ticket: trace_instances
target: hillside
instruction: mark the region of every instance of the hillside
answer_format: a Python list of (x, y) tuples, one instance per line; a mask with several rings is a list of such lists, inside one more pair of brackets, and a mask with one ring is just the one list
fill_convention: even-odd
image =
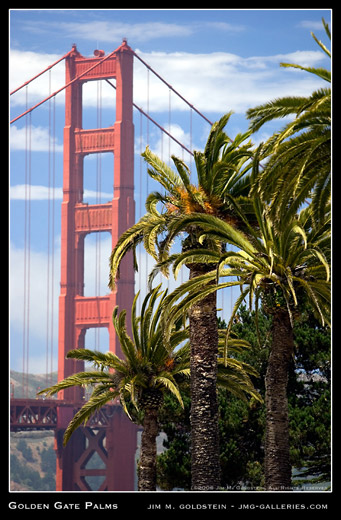
[(45, 432), (34, 431), (30, 432), (11, 432), (10, 439), (10, 491), (55, 491), (55, 476), (56, 460), (54, 448), (54, 432), (50, 431)]
[[(23, 431), (21, 432), (11, 432), (10, 437), (10, 487), (11, 491), (55, 491), (55, 475), (56, 459), (54, 449), (54, 431), (31, 431), (27, 432)], [(57, 381), (57, 372), (49, 374), (47, 379), (46, 374), (27, 374), (27, 398), (36, 398), (36, 393), (40, 388), (44, 388), (48, 385)], [(10, 391), (11, 397), (20, 398), (26, 396), (23, 387), (23, 373), (11, 370), (10, 373)]]
[[(27, 374), (27, 398), (36, 398), (37, 391), (57, 382), (57, 372), (54, 372), (48, 375), (44, 374)], [(25, 396), (25, 393), (23, 389), (23, 373), (11, 370), (10, 373), (10, 387), (11, 397), (20, 398)]]

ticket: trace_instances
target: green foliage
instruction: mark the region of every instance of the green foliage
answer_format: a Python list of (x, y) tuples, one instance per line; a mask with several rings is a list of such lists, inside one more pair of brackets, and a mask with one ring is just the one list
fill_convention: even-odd
[(20, 451), (27, 462), (33, 462), (34, 460), (32, 451), (30, 447), (29, 447), (24, 439), (20, 439), (17, 444), (17, 449)]
[[(150, 193), (146, 201), (146, 213), (137, 223), (122, 234), (111, 254), (109, 286), (114, 289), (116, 279), (119, 275), (119, 266), (126, 253), (130, 250), (135, 251), (138, 244), (143, 243), (146, 252), (158, 262), (150, 276), (150, 288), (153, 279), (158, 272), (168, 277), (170, 265), (178, 258), (178, 254), (171, 254), (170, 250), (176, 237), (183, 239), (184, 231), (192, 242), (191, 249), (198, 246), (195, 229), (189, 221), (187, 229), (183, 229), (169, 237), (170, 226), (183, 216), (198, 213), (213, 215), (232, 222), (238, 222), (241, 207), (249, 216), (250, 205), (247, 196), (250, 189), (253, 153), (250, 132), (237, 135), (233, 141), (226, 135), (224, 128), (230, 119), (231, 111), (213, 125), (203, 152), (194, 151), (194, 159), (198, 183), (194, 185), (188, 166), (176, 156), (171, 156), (176, 170), (171, 168), (147, 147), (142, 155), (148, 165), (148, 175), (159, 183), (163, 191)], [(222, 245), (211, 239), (209, 246), (214, 250)]]
[[(25, 460), (23, 461), (19, 459), (16, 454), (11, 454), (10, 459), (10, 475), (11, 481), (19, 485), (24, 489), (28, 491), (51, 491), (55, 490), (55, 482), (56, 460), (55, 453), (53, 447), (45, 448), (41, 451), (40, 457), (36, 458), (33, 457), (33, 453), (26, 440), (22, 439), (17, 442), (17, 448), (22, 454)], [(39, 467), (37, 471), (32, 465), (33, 463)]]
[(295, 325), (294, 334), (295, 332), (295, 341), (297, 345), (295, 356), (297, 369), (303, 371), (310, 376), (314, 374), (319, 376), (329, 383), (331, 379), (331, 337), (329, 329), (321, 326), (314, 316), (313, 312), (307, 307), (298, 321)]
[(44, 448), (41, 453), (41, 469), (45, 474), (54, 476), (56, 471), (56, 457), (55, 452), (53, 448)]
[(38, 471), (34, 470), (28, 466), (21, 464), (19, 460), (15, 455), (11, 454), (10, 460), (11, 472), (11, 479), (15, 482), (19, 483), (23, 485), (29, 489), (41, 489), (41, 478)]
[[(288, 390), (290, 425), (290, 450), (291, 462), (296, 471), (294, 486), (330, 481), (330, 444), (331, 440), (330, 401), (330, 332), (319, 325), (310, 311), (306, 310), (299, 321), (295, 324), (295, 357), (290, 369)], [(222, 476), (222, 490), (237, 490), (243, 488), (249, 490), (263, 489), (264, 484), (263, 461), (264, 457), (265, 405), (256, 401), (246, 402), (219, 388), (219, 421)], [(160, 411), (160, 426), (167, 435), (167, 440), (163, 442), (167, 450), (158, 457), (158, 483), (161, 489), (170, 490), (174, 488), (190, 490), (190, 397), (184, 397), (185, 408), (181, 409), (173, 398), (168, 397)], [(264, 379), (271, 340), (270, 334), (272, 318), (260, 309), (258, 319), (258, 333), (255, 326), (255, 312), (248, 310), (244, 304), (236, 315), (233, 325), (233, 331), (250, 344), (250, 348), (242, 350), (239, 354), (240, 359), (256, 368), (260, 377), (252, 378), (256, 389), (264, 396)], [(220, 329), (227, 326), (220, 320)], [(259, 346), (258, 334), (263, 338)]]
[(181, 255), (181, 262), (186, 263), (187, 259), (200, 262), (205, 254), (209, 255), (217, 268), (204, 275), (193, 278), (183, 284), (167, 297), (165, 305), (172, 309), (167, 313), (166, 334), (168, 327), (194, 304), (210, 293), (229, 287), (239, 285), (241, 289), (241, 293), (234, 306), (228, 327), (229, 331), (240, 306), (248, 297), (250, 308), (255, 305), (256, 312), (261, 302), (266, 305), (268, 298), (270, 304), (266, 309), (268, 313), (278, 312), (278, 305), (288, 312), (292, 324), (304, 305), (308, 302), (323, 325), (330, 325), (330, 222), (316, 229), (312, 227), (312, 212), (311, 207), (304, 208), (298, 215), (283, 214), (279, 221), (270, 215), (265, 204), (256, 198), (252, 200), (257, 226), (253, 227), (248, 223), (248, 235), (213, 215), (193, 214), (182, 218), (172, 225), (172, 232), (176, 234), (190, 224), (201, 228), (201, 237), (217, 239), (222, 243), (232, 243), (238, 250), (223, 253), (210, 250), (190, 251)]
[(264, 412), (263, 406), (259, 403), (254, 402), (246, 403), (220, 391), (219, 396), (220, 426), (220, 444), (222, 475), (222, 489), (228, 490), (239, 489), (243, 487), (250, 490), (255, 490), (263, 485), (263, 474), (262, 470), (263, 452)]
[(136, 316), (137, 293), (131, 310), (132, 320), (132, 338), (128, 334), (126, 324), (126, 310), (122, 310), (119, 315), (117, 306), (113, 313), (113, 322), (125, 359), (121, 359), (111, 352), (103, 353), (86, 349), (76, 349), (68, 352), (67, 357), (84, 361), (91, 362), (96, 370), (73, 374), (49, 388), (40, 391), (39, 394), (52, 395), (65, 388), (76, 386), (89, 386), (93, 388), (90, 398), (75, 415), (67, 427), (64, 437), (64, 445), (68, 442), (71, 435), (82, 423), (86, 423), (94, 412), (118, 397), (127, 415), (132, 419), (127, 404), (132, 404), (137, 411), (134, 418), (141, 419), (139, 414), (147, 405), (146, 396), (152, 393), (162, 394), (166, 392), (172, 393), (182, 405), (182, 400), (179, 385), (189, 374), (189, 351), (187, 341), (183, 346), (179, 345), (187, 339), (187, 330), (177, 326), (173, 329), (167, 349), (163, 340), (163, 330), (160, 323), (161, 306), (167, 292), (160, 292), (160, 285), (147, 294), (142, 304), (141, 316)]
[(295, 485), (305, 481), (308, 475), (310, 484), (331, 481), (331, 394), (330, 389), (331, 375), (330, 370), (331, 358), (330, 331), (320, 326), (308, 307), (301, 319), (296, 325), (294, 331), (296, 348), (295, 355), (295, 378), (292, 373), (289, 382), (289, 399), (290, 433), (291, 456), (293, 464), (299, 471), (295, 479)]
[[(296, 212), (308, 198), (311, 198), (314, 222), (321, 225), (330, 211), (331, 181), (331, 90), (329, 86), (313, 92), (309, 97), (287, 97), (273, 100), (265, 104), (248, 110), (247, 115), (250, 120), (250, 129), (257, 132), (266, 122), (279, 118), (283, 118), (289, 115), (294, 115), (294, 119), (290, 122), (280, 131), (276, 133), (266, 142), (260, 145), (257, 153), (259, 160), (265, 162), (265, 166), (258, 173), (256, 181), (252, 187), (252, 194), (263, 198), (269, 203), (272, 213), (278, 217), (285, 211)], [(282, 67), (296, 68), (314, 75), (330, 83), (332, 74), (327, 69), (306, 67), (295, 64), (281, 63)], [(323, 43), (316, 38), (313, 33), (313, 38), (323, 51), (331, 58), (331, 53)], [(328, 25), (322, 19), (327, 39), (331, 37)]]
[(311, 482), (326, 482), (330, 481), (331, 473), (331, 457), (330, 450), (331, 428), (330, 391), (326, 388), (318, 388), (316, 384), (314, 390), (315, 394), (314, 398), (309, 404), (297, 403), (295, 408), (289, 404), (290, 418), (291, 458), (294, 466), (300, 470), (298, 474), (298, 481), (302, 480), (309, 475)]
[(157, 472), (158, 486), (163, 490), (171, 490), (175, 488), (189, 490), (191, 486), (191, 471), (190, 448), (190, 399), (188, 395), (184, 394), (183, 398), (184, 402), (184, 408), (180, 408), (174, 398), (170, 395), (166, 396), (164, 403), (160, 410), (159, 417), (159, 422), (160, 428), (167, 436), (164, 441), (165, 451), (157, 457)]

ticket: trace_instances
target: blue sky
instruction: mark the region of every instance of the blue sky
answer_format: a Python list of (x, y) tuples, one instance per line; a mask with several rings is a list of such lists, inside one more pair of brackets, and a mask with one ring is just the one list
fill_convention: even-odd
[[(278, 63), (287, 62), (316, 67), (331, 67), (325, 55), (312, 38), (311, 31), (329, 46), (321, 21), (322, 17), (330, 24), (331, 13), (330, 9), (272, 10), (199, 10), (137, 10), (64, 10), (14, 9), (10, 12), (10, 91), (17, 87), (69, 51), (74, 42), (82, 56), (93, 56), (94, 49), (102, 49), (107, 53), (118, 47), (126, 37), (130, 46), (170, 84), (213, 122), (227, 112), (234, 111), (226, 130), (231, 137), (247, 129), (246, 109), (278, 97), (292, 95), (307, 95), (324, 85), (315, 76), (298, 70), (281, 68)], [(48, 103), (33, 112), (29, 124), (24, 117), (11, 126), (10, 153), (10, 285), (11, 367), (17, 370), (22, 368), (24, 250), (25, 230), (24, 221), (28, 176), (27, 155), (24, 150), (29, 128), (31, 143), (30, 164), (31, 224), (29, 345), (31, 353), (29, 371), (44, 372), (47, 334), (53, 335), (53, 368), (56, 370), (60, 249), (60, 206), (62, 194), (62, 160), (64, 113), (64, 92)], [(134, 101), (186, 146), (201, 149), (204, 145), (210, 129), (209, 125), (192, 112), (135, 59), (134, 86)], [(142, 201), (153, 185), (147, 183), (140, 153), (147, 144), (167, 161), (170, 152), (181, 156), (190, 163), (189, 155), (182, 152), (136, 112), (134, 118), (135, 127), (136, 211), (138, 217), (143, 211)], [(86, 243), (85, 294), (106, 293), (110, 236), (96, 237), (90, 235)], [(90, 83), (84, 87), (84, 127), (108, 126), (114, 123), (114, 92), (110, 86)], [(90, 203), (105, 202), (111, 198), (113, 161), (109, 154), (102, 154), (100, 158), (87, 160), (85, 164), (85, 187), (84, 200)], [(64, 84), (64, 62), (10, 98), (11, 119), (41, 100)], [(283, 122), (266, 125), (253, 139), (256, 144), (270, 136)], [(101, 264), (100, 283), (95, 271), (87, 266)], [(226, 310), (230, 304), (230, 295), (220, 301)], [(52, 117), (55, 130), (52, 138), (48, 131)], [(47, 332), (47, 312), (51, 313)], [(54, 239), (48, 239), (53, 226)], [(94, 338), (89, 334), (89, 349)], [(141, 253), (141, 263), (147, 263)]]

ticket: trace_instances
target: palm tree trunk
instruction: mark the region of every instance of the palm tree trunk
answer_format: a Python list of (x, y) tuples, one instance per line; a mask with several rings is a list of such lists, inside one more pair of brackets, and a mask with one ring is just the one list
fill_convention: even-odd
[(272, 347), (268, 362), (265, 384), (266, 390), (265, 402), (266, 406), (266, 430), (265, 453), (265, 485), (267, 490), (274, 491), (287, 491), (291, 489), (291, 469), (289, 447), (289, 427), (288, 408), (287, 389), (289, 365), (292, 356), (294, 345), (292, 328), (287, 310), (280, 309), (273, 313)]
[[(216, 310), (216, 292), (192, 306), (189, 313), (191, 356), (191, 457), (192, 479), (192, 490), (217, 490), (220, 484), (219, 436), (218, 421), (218, 406), (216, 385), (217, 373), (218, 333)], [(212, 270), (205, 264), (190, 264), (190, 279)]]
[(143, 429), (141, 441), (141, 447), (138, 474), (138, 491), (156, 491), (156, 457), (157, 453), (156, 438), (158, 434), (158, 409), (154, 407), (145, 409), (145, 414), (143, 424)]

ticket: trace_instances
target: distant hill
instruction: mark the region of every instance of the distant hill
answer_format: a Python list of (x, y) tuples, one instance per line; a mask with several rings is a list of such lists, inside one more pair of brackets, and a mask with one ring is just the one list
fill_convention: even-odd
[(33, 399), (37, 397), (36, 394), (39, 390), (56, 383), (57, 381), (57, 371), (49, 374), (27, 374), (27, 397), (25, 394), (23, 384), (23, 373), (11, 370), (10, 373), (10, 389), (11, 397), (19, 398), (24, 397), (33, 398)]

